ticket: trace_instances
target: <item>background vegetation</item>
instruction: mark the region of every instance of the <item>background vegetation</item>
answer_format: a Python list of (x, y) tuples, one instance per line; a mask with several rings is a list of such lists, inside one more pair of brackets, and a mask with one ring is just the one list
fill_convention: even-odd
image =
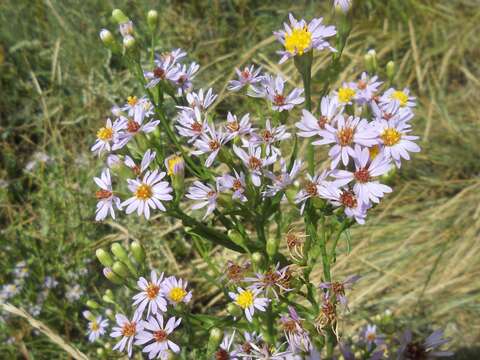
[[(140, 1), (2, 0), (0, 6), (0, 285), (12, 282), (12, 270), (19, 261), (28, 261), (29, 274), (24, 290), (11, 302), (28, 312), (37, 303), (45, 275), (54, 276), (60, 284), (49, 292), (40, 313), (34, 317), (63, 338), (64, 344), (73, 344), (86, 353), (94, 354), (94, 347), (88, 346), (85, 336), (86, 323), (81, 315), (86, 299), (99, 294), (107, 287), (93, 254), (96, 247), (118, 240), (138, 239), (147, 247), (150, 260), (159, 268), (168, 266), (193, 281), (198, 307), (211, 308), (223, 301), (213, 288), (196, 277), (195, 273), (202, 265), (175, 223), (171, 223), (159, 216), (148, 223), (136, 218), (102, 224), (94, 223), (95, 187), (91, 177), (99, 173), (99, 163), (89, 152), (96, 130), (108, 114), (110, 107), (137, 92), (124, 66), (104, 49), (98, 38), (99, 29), (104, 27), (116, 30), (110, 18), (111, 9), (121, 7), (140, 28), (146, 26), (145, 17), (148, 9), (158, 9), (160, 17), (161, 48), (182, 47), (203, 67), (196, 84), (213, 87), (226, 101), (215, 109), (221, 114), (231, 106), (240, 109), (242, 104), (236, 96), (227, 96), (224, 90), (234, 68), (252, 60), (269, 70), (282, 72), (292, 83), (300, 84), (291, 63), (278, 68), (272, 36), (290, 11), (301, 17), (324, 16), (332, 22), (331, 1), (280, 1), (270, 2), (250, 0)], [(343, 70), (338, 83), (363, 71), (363, 56), (368, 49), (376, 48), (380, 66), (393, 59), (398, 67), (398, 83), (408, 85), (419, 98), (415, 126), (423, 151), (393, 179), (395, 193), (386, 199), (366, 224), (352, 231), (351, 240), (342, 239), (345, 253), (349, 242), (352, 250), (347, 256), (339, 256), (334, 271), (337, 275), (357, 273), (365, 277), (351, 294), (352, 316), (346, 319), (346, 331), (355, 331), (360, 319), (368, 320), (387, 309), (391, 310), (398, 328), (410, 327), (427, 333), (427, 328), (442, 327), (453, 340), (453, 349), (471, 348), (480, 342), (480, 177), (480, 104), (480, 41), (479, 32), (480, 10), (477, 0), (356, 0), (354, 28), (345, 52)], [(30, 323), (4, 309), (0, 323), (0, 354), (6, 358), (47, 359), (67, 357), (59, 342), (33, 331)], [(76, 301), (67, 301), (77, 283), (85, 293)], [(211, 255), (223, 259), (230, 254), (213, 251)], [(316, 69), (320, 71), (324, 58), (316, 58)], [(317, 82), (314, 93), (323, 87)]]

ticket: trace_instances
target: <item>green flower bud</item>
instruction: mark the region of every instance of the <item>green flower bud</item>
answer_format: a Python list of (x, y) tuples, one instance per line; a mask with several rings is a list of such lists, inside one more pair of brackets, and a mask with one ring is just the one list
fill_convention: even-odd
[(108, 288), (102, 298), (105, 302), (113, 304), (115, 303), (114, 298), (113, 292), (109, 289)]
[(178, 197), (182, 196), (184, 192), (184, 183), (185, 163), (184, 159), (180, 156), (176, 155), (171, 155), (165, 159), (165, 166), (167, 170), (167, 174), (171, 177), (172, 181), (172, 185)]
[(279, 242), (277, 239), (273, 238), (269, 238), (266, 243), (266, 251), (270, 258), (272, 258), (276, 256), (278, 252), (278, 248)]
[(263, 255), (261, 253), (257, 252), (256, 252), (252, 254), (252, 262), (253, 264), (258, 266), (261, 265), (264, 259)]
[(110, 281), (115, 284), (123, 284), (123, 282), (121, 278), (116, 274), (113, 272), (111, 268), (107, 267), (106, 267), (103, 269), (103, 273), (106, 278)]
[(217, 350), (223, 338), (223, 332), (221, 329), (217, 328), (213, 328), (210, 330), (210, 334), (207, 347), (207, 355), (210, 356)]
[(227, 312), (231, 315), (235, 317), (240, 317), (242, 316), (242, 312), (241, 308), (233, 303), (229, 303), (227, 306)]
[(376, 52), (373, 48), (367, 52), (367, 53), (364, 58), (367, 71), (371, 74), (375, 74), (376, 73), (378, 68)]
[(88, 300), (86, 303), (86, 306), (92, 309), (96, 309), (100, 308), (100, 305), (96, 302), (92, 300)]
[(128, 254), (124, 247), (121, 244), (117, 243), (113, 243), (111, 246), (111, 251), (117, 259), (122, 261), (125, 262), (129, 261)]
[(125, 23), (129, 21), (129, 18), (124, 14), (122, 10), (118, 9), (114, 9), (112, 12), (112, 18), (120, 25)]
[(99, 357), (103, 357), (105, 354), (105, 350), (102, 348), (97, 348), (96, 353), (97, 351), (97, 356)]
[(155, 10), (150, 10), (147, 15), (147, 21), (149, 29), (153, 32), (157, 27), (158, 23), (158, 12)]
[(395, 68), (395, 64), (393, 61), (389, 61), (386, 66), (386, 70), (387, 78), (388, 78), (390, 82), (392, 82), (395, 76), (396, 69)]
[(136, 262), (137, 261), (140, 265), (145, 259), (145, 253), (143, 248), (139, 242), (137, 241), (133, 241), (130, 245), (130, 249), (133, 256)]
[(97, 249), (96, 251), (96, 255), (101, 264), (106, 267), (110, 267), (112, 266), (114, 261), (110, 254), (106, 251), (102, 249)]
[(128, 278), (129, 276), (129, 271), (127, 267), (123, 262), (115, 261), (112, 267), (113, 272), (123, 278)]
[(243, 236), (237, 231), (232, 229), (228, 231), (228, 235), (231, 240), (236, 244), (243, 247), (245, 246), (245, 242)]
[(113, 46), (114, 46), (115, 41), (113, 36), (111, 32), (110, 31), (106, 29), (102, 29), (99, 34), (101, 40), (106, 47), (109, 48)]
[(126, 50), (132, 50), (135, 48), (136, 42), (135, 38), (131, 35), (126, 35), (123, 39), (123, 44)]

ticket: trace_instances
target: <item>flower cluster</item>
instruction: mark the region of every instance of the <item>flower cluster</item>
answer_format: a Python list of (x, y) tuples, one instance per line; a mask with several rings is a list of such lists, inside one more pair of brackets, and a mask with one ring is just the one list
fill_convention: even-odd
[[(248, 105), (255, 104), (242, 112), (226, 109), (214, 111), (219, 99), (212, 88), (196, 88), (192, 80), (199, 67), (196, 63), (180, 64), (188, 55), (179, 49), (143, 59), (132, 42), (134, 34), (132, 22), (117, 9), (115, 13), (124, 41), (124, 55), (145, 96), (129, 97), (126, 104), (112, 108), (113, 117), (98, 132), (92, 151), (100, 156), (107, 152), (105, 169), (94, 180), (98, 186), (96, 221), (115, 216), (117, 210), (155, 220), (151, 213), (157, 210), (183, 224), (182, 232), (206, 265), (199, 274), (217, 289), (225, 309), (218, 314), (193, 314), (183, 305), (192, 300), (185, 281), (152, 271), (149, 278), (138, 275), (145, 272), (143, 258), (137, 261), (138, 246), (132, 248), (134, 262), (120, 245), (112, 245), (115, 261), (102, 249), (97, 250), (97, 256), (104, 266), (104, 275), (113, 283), (131, 288), (135, 278), (139, 292), (133, 296), (130, 311), (118, 312), (111, 336), (120, 339), (113, 349), (132, 354), (133, 345), (140, 345), (150, 358), (166, 358), (184, 347), (195, 356), (220, 359), (317, 359), (324, 346), (329, 359), (339, 339), (339, 310), (349, 311), (346, 293), (359, 278), (355, 274), (340, 282), (331, 273), (338, 240), (354, 223), (365, 224), (368, 212), (393, 190), (384, 179), (420, 149), (412, 135), (415, 101), (409, 89), (397, 89), (381, 81), (376, 68), (367, 67), (370, 73), (362, 72), (356, 81), (345, 82), (335, 89), (326, 87), (319, 98), (318, 110), (312, 110), (312, 66), (315, 50), (334, 54), (336, 60), (341, 54), (349, 31), (337, 33), (334, 25), (324, 25), (322, 17), (307, 21), (289, 16), (289, 23), (274, 35), (282, 46), (279, 63), (292, 60), (303, 81), (303, 88), (295, 86), (294, 78), (269, 73), (254, 64), (236, 70), (237, 78), (228, 82), (227, 89), (238, 96), (249, 95)], [(374, 328), (368, 327), (363, 335), (367, 350), (385, 354)], [(212, 254), (221, 248), (235, 251), (238, 257), (227, 262), (222, 275)], [(102, 318), (87, 314), (90, 321), (90, 335), (95, 340), (107, 326)], [(323, 266), (322, 282), (311, 281), (310, 276), (317, 263)], [(210, 337), (205, 346), (192, 338), (192, 331), (201, 340), (209, 331)], [(289, 257), (282, 253), (281, 239), (286, 239)], [(351, 1), (334, 2), (347, 12)], [(132, 196), (120, 199), (128, 191)], [(332, 48), (333, 39), (338, 49)]]

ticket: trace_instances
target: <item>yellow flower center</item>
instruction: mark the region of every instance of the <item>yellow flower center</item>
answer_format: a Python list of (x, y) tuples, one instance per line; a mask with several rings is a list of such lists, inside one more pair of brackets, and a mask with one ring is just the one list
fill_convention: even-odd
[(105, 127), (101, 127), (97, 132), (97, 138), (104, 141), (112, 139), (113, 133), (113, 132), (112, 128)]
[(394, 128), (386, 128), (382, 133), (380, 136), (386, 146), (392, 146), (396, 144), (400, 141), (401, 137), (401, 133), (397, 130)]
[(356, 93), (354, 89), (350, 88), (346, 88), (343, 87), (339, 89), (338, 93), (338, 97), (339, 101), (343, 103), (347, 103), (350, 102), (353, 97)]
[(168, 295), (170, 299), (171, 300), (175, 302), (179, 302), (183, 300), (187, 293), (184, 289), (179, 287), (176, 287), (171, 289)]
[(99, 329), (99, 323), (98, 325), (97, 321), (93, 321), (91, 324), (91, 330), (94, 331), (98, 331)]
[(252, 291), (248, 290), (246, 290), (238, 295), (236, 301), (237, 305), (238, 305), (244, 309), (245, 309), (253, 305), (254, 301), (254, 295)]
[(391, 98), (397, 100), (399, 103), (401, 107), (405, 107), (407, 104), (408, 99), (408, 95), (405, 92), (401, 91), (394, 91), (391, 96)]
[(286, 35), (285, 40), (285, 49), (292, 54), (296, 52), (301, 55), (308, 49), (311, 44), (312, 40), (312, 35), (308, 28), (304, 27), (305, 28), (298, 28), (294, 29), (291, 33)]
[(380, 149), (379, 151), (379, 146), (377, 145), (375, 145), (370, 148), (369, 147), (369, 152), (371, 160), (375, 159), (375, 158), (379, 153)]
[(131, 106), (133, 106), (137, 104), (138, 100), (136, 96), (129, 96), (127, 99), (127, 103)]
[(178, 165), (179, 165), (183, 163), (183, 158), (179, 156), (173, 156), (167, 160), (167, 174), (170, 176), (175, 174), (178, 170), (176, 171), (177, 164)]
[(135, 192), (135, 196), (139, 199), (144, 200), (146, 200), (152, 197), (152, 187), (146, 184), (141, 184), (137, 189)]

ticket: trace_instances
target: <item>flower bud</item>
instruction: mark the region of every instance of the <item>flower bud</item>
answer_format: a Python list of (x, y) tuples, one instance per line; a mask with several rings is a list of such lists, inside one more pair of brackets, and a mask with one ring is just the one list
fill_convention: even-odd
[(279, 242), (277, 239), (273, 238), (269, 238), (266, 243), (266, 251), (269, 257), (272, 258), (276, 256), (278, 252), (278, 248)]
[(223, 338), (223, 331), (220, 329), (215, 327), (210, 330), (210, 334), (207, 347), (207, 353), (208, 355), (212, 355), (218, 348)]
[(136, 44), (136, 42), (135, 38), (131, 35), (128, 35), (123, 38), (123, 44), (125, 48), (125, 49), (129, 50), (133, 50)]
[(121, 34), (124, 38), (129, 35), (133, 35), (134, 32), (133, 25), (132, 21), (128, 21), (119, 25), (119, 29)]
[(257, 252), (256, 252), (252, 254), (252, 263), (257, 266), (261, 265), (264, 259), (263, 255), (261, 253)]
[(96, 251), (96, 255), (101, 264), (106, 267), (110, 267), (112, 266), (114, 261), (110, 254), (106, 251), (102, 249), (97, 249)]
[(123, 282), (121, 278), (116, 274), (113, 272), (111, 268), (107, 267), (106, 266), (103, 270), (103, 273), (105, 277), (113, 283), (116, 284), (122, 284)]
[(105, 350), (102, 348), (97, 348), (96, 353), (97, 351), (97, 356), (99, 357), (103, 357), (105, 354)]
[(157, 27), (158, 23), (158, 12), (155, 10), (150, 10), (147, 15), (147, 21), (149, 29), (153, 32)]
[(102, 298), (105, 302), (113, 304), (115, 303), (114, 298), (113, 292), (109, 289), (108, 288)]
[(172, 181), (172, 185), (176, 193), (180, 195), (183, 194), (184, 188), (184, 181), (185, 163), (184, 159), (180, 156), (176, 155), (171, 155), (165, 159), (165, 166), (167, 170), (167, 174), (171, 177)]
[(236, 244), (243, 247), (245, 246), (245, 242), (243, 236), (237, 231), (232, 229), (228, 231), (228, 235), (231, 240)]
[(89, 300), (86, 302), (86, 306), (92, 309), (97, 309), (101, 306), (98, 303), (92, 300)]
[(101, 40), (106, 47), (109, 48), (113, 46), (114, 46), (115, 41), (113, 36), (111, 32), (110, 31), (106, 29), (102, 29), (99, 34)]
[(145, 259), (145, 253), (143, 248), (139, 242), (137, 241), (133, 241), (130, 245), (130, 249), (132, 254), (134, 258), (137, 263), (143, 263), (143, 262)]
[(124, 262), (128, 262), (129, 260), (127, 251), (125, 249), (121, 244), (117, 243), (113, 243), (111, 246), (111, 251), (117, 259), (122, 261)]
[(392, 82), (394, 78), (396, 70), (395, 68), (395, 64), (393, 61), (389, 61), (386, 66), (386, 70), (387, 78), (388, 78), (390, 82)]
[(366, 68), (368, 73), (372, 74), (376, 74), (378, 66), (377, 61), (376, 52), (373, 48), (367, 52), (367, 53), (364, 58)]
[(129, 18), (124, 14), (122, 10), (118, 9), (114, 9), (112, 12), (112, 16), (115, 21), (120, 25), (129, 21)]
[(129, 276), (129, 271), (126, 265), (123, 263), (119, 261), (115, 261), (112, 267), (113, 272), (123, 278), (128, 278)]
[(227, 306), (227, 312), (231, 315), (235, 317), (240, 317), (242, 316), (242, 312), (241, 308), (233, 303), (229, 303)]

